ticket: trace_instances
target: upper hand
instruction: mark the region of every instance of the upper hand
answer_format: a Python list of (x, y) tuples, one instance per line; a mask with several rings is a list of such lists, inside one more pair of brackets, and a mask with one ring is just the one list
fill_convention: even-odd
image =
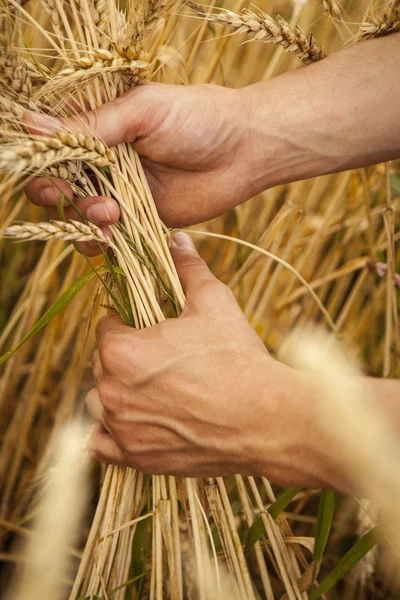
[[(133, 90), (113, 102), (104, 105), (92, 112), (86, 112), (63, 122), (63, 126), (97, 136), (110, 146), (130, 141), (141, 156), (145, 170), (160, 216), (167, 225), (173, 227), (197, 223), (217, 216), (250, 197), (252, 193), (249, 177), (249, 167), (246, 102), (241, 91), (210, 85), (181, 86), (157, 84), (151, 84)], [(61, 189), (68, 198), (73, 198), (72, 188), (64, 181), (35, 178), (26, 187), (27, 197), (35, 203), (47, 207), (52, 217), (56, 216), (56, 208)], [(87, 218), (103, 228), (119, 219), (119, 208), (114, 200), (101, 197), (77, 199), (76, 203)], [(26, 118), (42, 130), (59, 128), (62, 124), (58, 119), (40, 116), (35, 113)], [(95, 253), (96, 249), (84, 247), (89, 254)]]

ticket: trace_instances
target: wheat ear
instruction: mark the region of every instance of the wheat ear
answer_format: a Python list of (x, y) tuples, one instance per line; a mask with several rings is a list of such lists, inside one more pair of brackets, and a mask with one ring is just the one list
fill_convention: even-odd
[(361, 24), (356, 37), (356, 41), (365, 40), (384, 36), (400, 31), (400, 11), (395, 10), (391, 16), (385, 14), (380, 17), (372, 18), (368, 21)]
[(145, 83), (148, 79), (149, 65), (146, 61), (129, 59), (124, 58), (117, 54), (105, 49), (96, 49), (92, 57), (83, 57), (76, 61), (71, 65), (62, 69), (40, 89), (40, 96), (45, 96), (56, 91), (69, 91), (106, 73), (115, 73), (122, 72), (129, 83), (130, 87), (141, 83)]
[(64, 222), (60, 221), (40, 222), (36, 223), (24, 222), (18, 222), (6, 228), (2, 233), (2, 237), (10, 239), (29, 241), (32, 240), (38, 240), (45, 241), (53, 239), (78, 242), (96, 241), (102, 243), (109, 243), (109, 241), (99, 228), (92, 223), (84, 223), (73, 220)]
[(229, 28), (234, 34), (245, 34), (251, 37), (255, 40), (260, 40), (282, 46), (286, 51), (293, 54), (306, 63), (318, 61), (326, 57), (326, 53), (315, 41), (312, 32), (307, 36), (298, 26), (292, 30), (288, 23), (281, 17), (277, 15), (276, 20), (261, 11), (257, 14), (247, 9), (243, 9), (238, 13), (228, 10), (224, 10), (218, 14), (204, 15), (209, 20), (218, 23)]
[(19, 173), (37, 171), (57, 163), (74, 160), (81, 160), (102, 167), (115, 163), (115, 158), (110, 149), (99, 140), (74, 132), (61, 131), (54, 133), (52, 137), (42, 136), (14, 135), (12, 141), (7, 140), (0, 147), (0, 171), (15, 173)]
[(340, 18), (342, 14), (342, 9), (339, 3), (335, 0), (319, 0), (322, 4), (324, 11), (328, 14), (333, 18)]

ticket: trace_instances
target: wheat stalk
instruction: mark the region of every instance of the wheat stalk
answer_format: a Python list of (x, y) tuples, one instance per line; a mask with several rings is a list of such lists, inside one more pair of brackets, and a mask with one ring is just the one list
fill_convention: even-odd
[(100, 243), (108, 243), (110, 242), (98, 227), (92, 223), (84, 223), (73, 220), (69, 220), (65, 222), (53, 220), (49, 222), (40, 222), (36, 223), (24, 222), (18, 222), (6, 228), (2, 233), (2, 237), (10, 239), (26, 241), (37, 240), (43, 241), (52, 240), (61, 240), (73, 242), (79, 242), (96, 241)]
[(235, 34), (244, 34), (256, 40), (260, 40), (282, 46), (286, 51), (293, 54), (307, 64), (313, 62), (321, 60), (326, 57), (326, 53), (315, 41), (312, 32), (307, 36), (298, 26), (292, 29), (289, 25), (282, 17), (278, 16), (274, 19), (261, 11), (257, 14), (247, 9), (243, 9), (238, 13), (228, 10), (224, 10), (219, 13), (205, 16), (209, 20), (215, 22), (228, 28)]

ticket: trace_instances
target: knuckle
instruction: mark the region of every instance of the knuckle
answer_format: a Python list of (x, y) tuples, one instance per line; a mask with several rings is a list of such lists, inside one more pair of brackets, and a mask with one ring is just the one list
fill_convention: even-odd
[(183, 253), (177, 255), (175, 261), (179, 264), (180, 268), (189, 268), (198, 267), (200, 266), (205, 268), (206, 264), (200, 256)]
[(229, 302), (235, 300), (234, 295), (230, 288), (226, 285), (220, 281), (216, 282), (218, 294), (220, 295), (221, 299), (227, 302)]
[(114, 413), (118, 412), (121, 406), (121, 396), (117, 392), (115, 387), (113, 384), (102, 381), (99, 385), (98, 389), (98, 393), (101, 403), (103, 407), (107, 413)]
[(206, 277), (208, 278), (203, 278), (199, 284), (199, 292), (207, 298), (213, 300), (215, 299), (215, 295), (221, 293), (221, 286), (224, 286), (219, 280), (212, 278)]
[(35, 180), (30, 181), (24, 188), (25, 194), (29, 201), (36, 205), (41, 205), (40, 198), (40, 191), (37, 180), (33, 179)]
[(131, 457), (130, 462), (131, 466), (136, 470), (142, 473), (146, 473), (150, 472), (149, 464), (145, 457), (141, 456), (135, 456)]
[(88, 391), (85, 397), (85, 403), (88, 408), (90, 406), (92, 401), (94, 398), (94, 394), (96, 390), (96, 388), (94, 388), (89, 391), (89, 393)]
[(98, 348), (99, 357), (103, 368), (108, 371), (113, 371), (120, 362), (122, 350), (122, 345), (120, 337), (112, 333), (106, 332), (101, 339)]
[(201, 303), (204, 307), (208, 307), (214, 311), (221, 306), (225, 307), (233, 302), (236, 302), (233, 294), (229, 288), (219, 280), (207, 278), (202, 281), (199, 285), (198, 294)]
[(99, 351), (97, 350), (96, 349), (93, 355), (92, 354), (91, 363), (92, 369), (93, 369), (97, 366), (99, 359)]
[(86, 126), (87, 130), (89, 133), (89, 135), (93, 135), (93, 131), (97, 131), (98, 121), (98, 116), (96, 112), (97, 111), (85, 111), (79, 115), (81, 122), (83, 121), (84, 125)]
[(96, 441), (95, 437), (92, 435), (89, 439), (87, 443), (87, 450), (90, 457), (95, 460), (99, 462), (101, 462), (102, 458), (102, 454), (100, 450)]

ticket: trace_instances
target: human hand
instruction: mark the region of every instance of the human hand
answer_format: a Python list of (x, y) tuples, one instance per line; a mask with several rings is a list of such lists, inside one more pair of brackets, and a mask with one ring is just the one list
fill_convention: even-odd
[(91, 455), (99, 461), (130, 466), (144, 472), (194, 477), (219, 476), (235, 473), (264, 475), (281, 484), (317, 487), (324, 481), (320, 476), (325, 459), (320, 457), (313, 414), (313, 400), (305, 382), (306, 376), (273, 359), (247, 321), (228, 288), (215, 279), (195, 250), (189, 237), (179, 232), (174, 238), (172, 253), (187, 299), (187, 304), (181, 316), (143, 330), (136, 330), (124, 325), (118, 316), (104, 317), (97, 326), (98, 349), (93, 357), (93, 372), (96, 387), (89, 392), (86, 399), (87, 407), (98, 425), (91, 436), (89, 447)]
[[(246, 128), (247, 112), (243, 94), (239, 91), (211, 85), (180, 86), (157, 84), (151, 84), (133, 90), (113, 102), (104, 105), (94, 112), (87, 112), (67, 120), (63, 120), (63, 126), (100, 137), (109, 147), (124, 142), (132, 142), (140, 155), (161, 217), (168, 226), (181, 226), (197, 223), (221, 214), (252, 195), (249, 177)], [(71, 200), (73, 196), (71, 187), (65, 181), (35, 178), (26, 187), (27, 196), (33, 202), (48, 208), (50, 216), (54, 219), (60, 190)], [(101, 197), (74, 200), (86, 217), (103, 228), (119, 218), (119, 208), (114, 200)], [(61, 127), (60, 120), (29, 113), (27, 120), (42, 131)], [(97, 251), (85, 246), (85, 251), (92, 254)]]

